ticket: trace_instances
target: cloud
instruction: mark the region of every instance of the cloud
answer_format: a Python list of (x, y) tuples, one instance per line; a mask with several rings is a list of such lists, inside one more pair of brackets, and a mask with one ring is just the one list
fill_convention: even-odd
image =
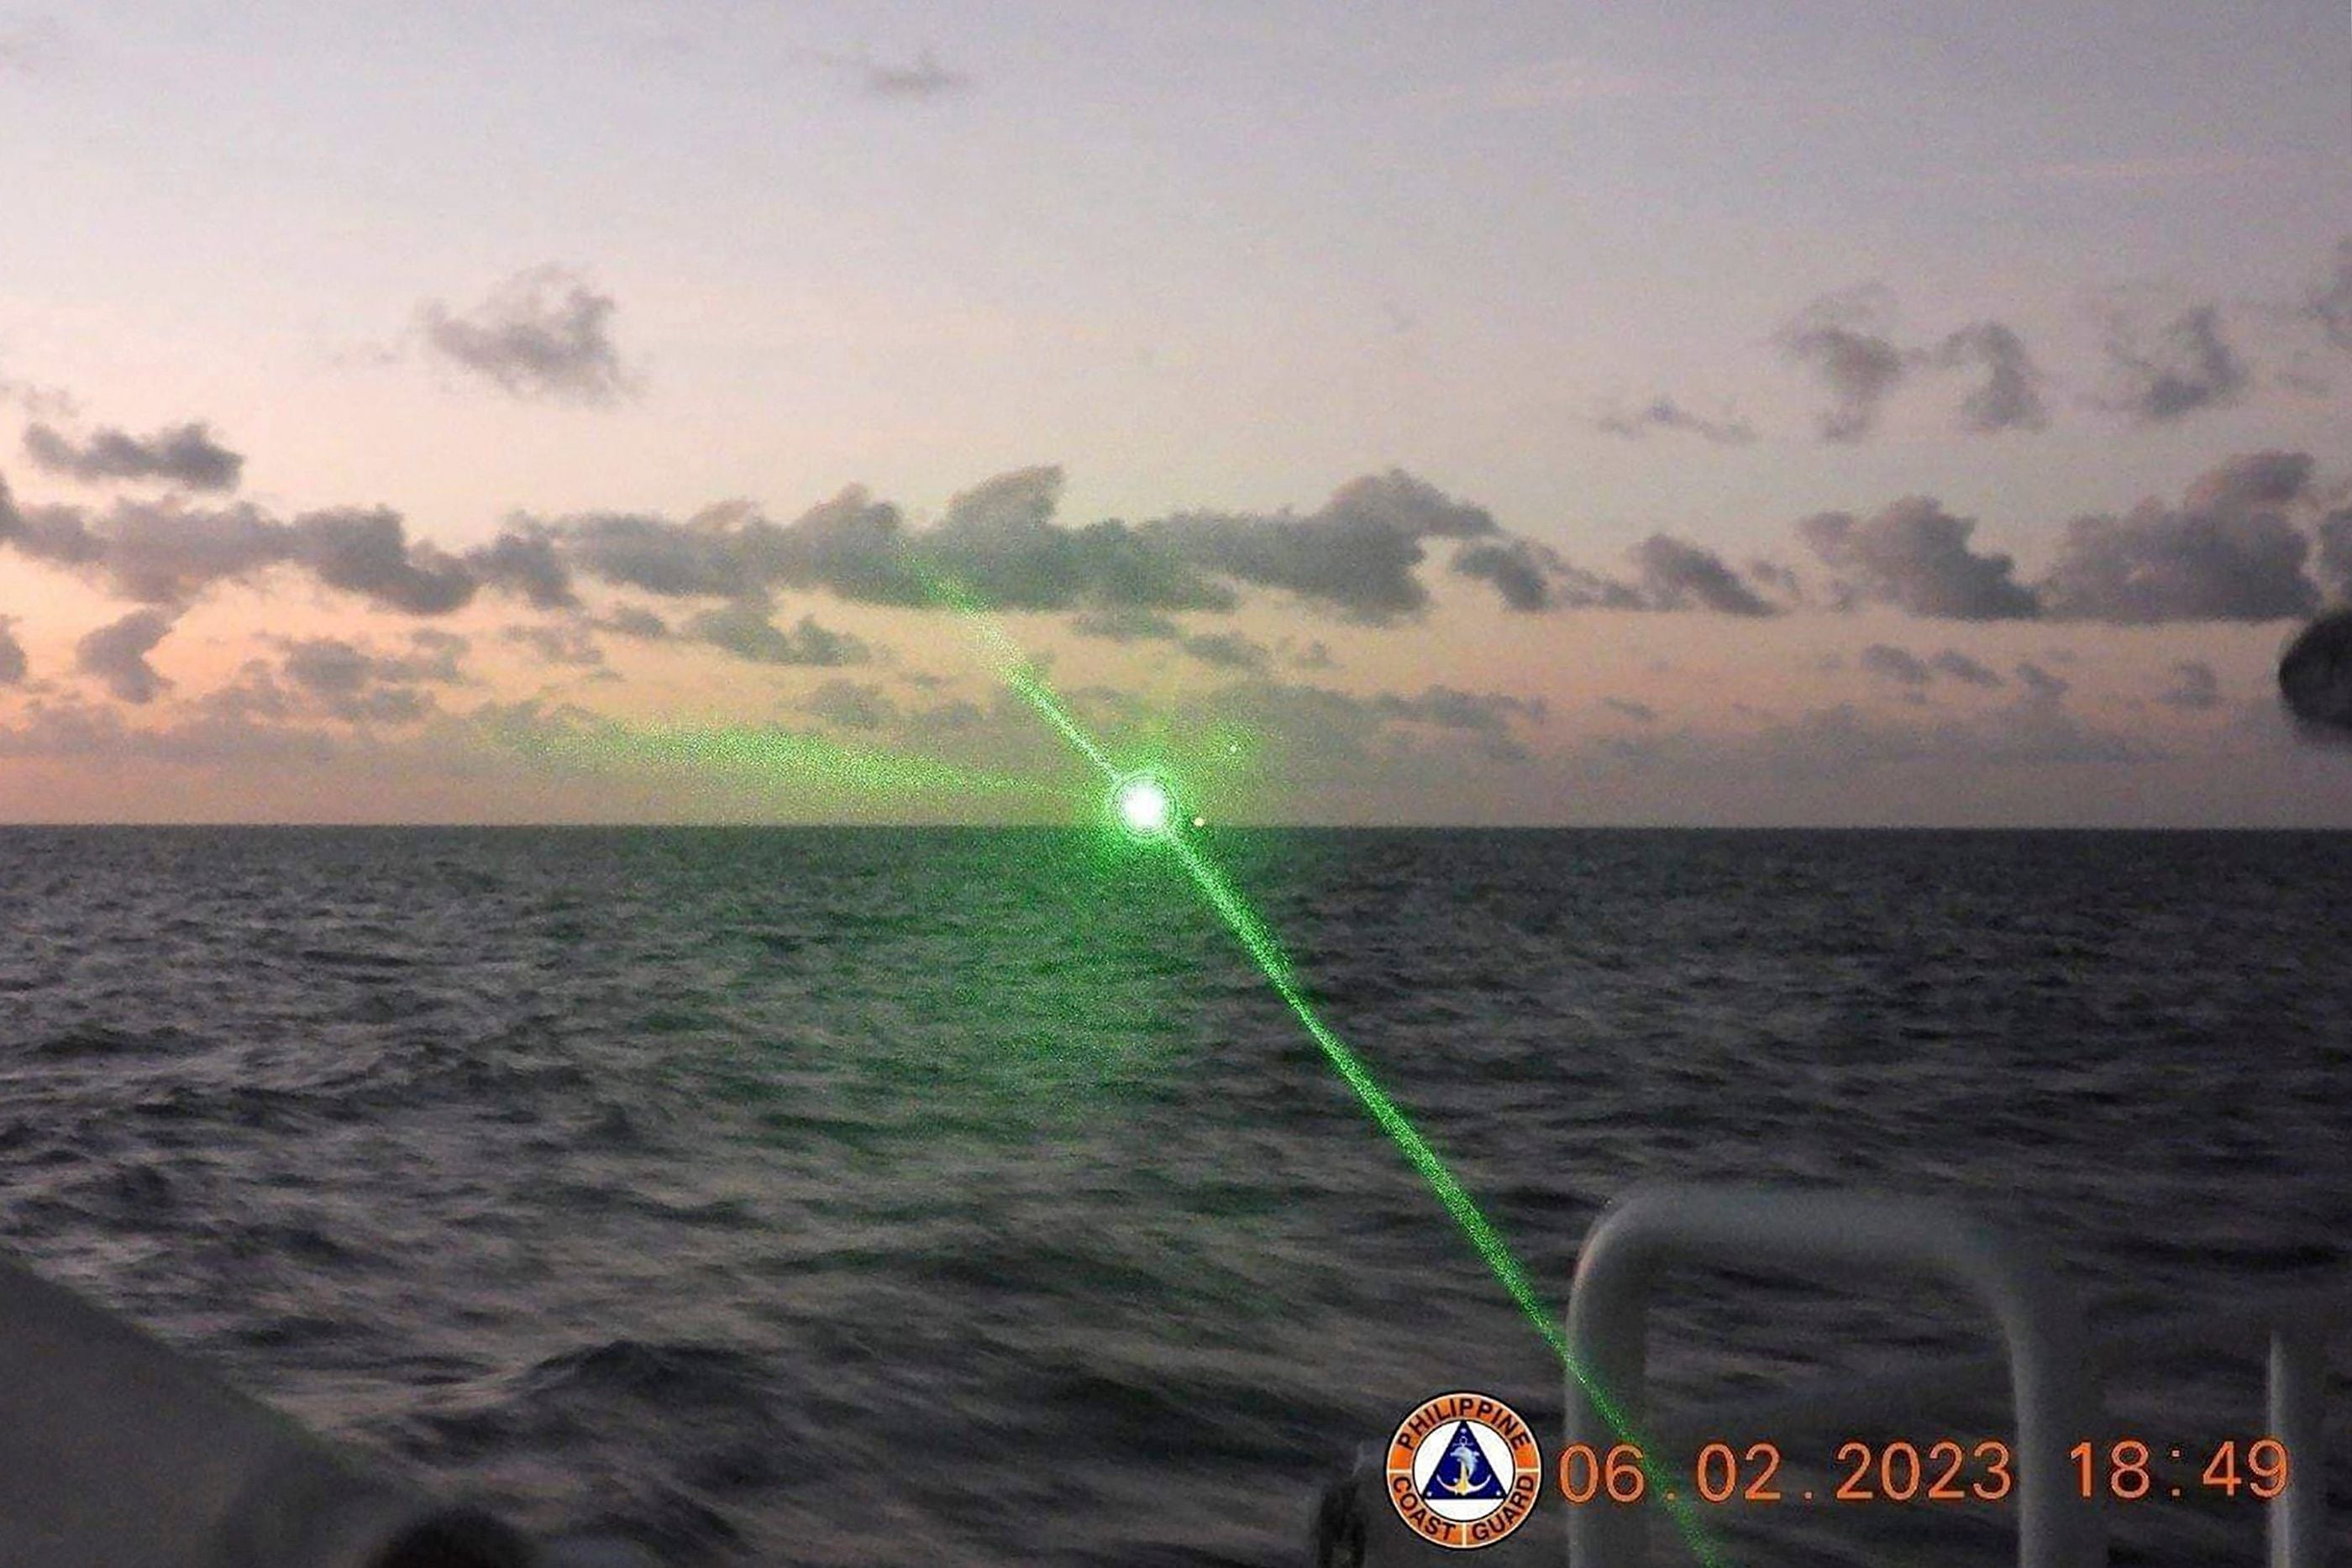
[(1070, 529), (1052, 521), (1063, 483), (1060, 468), (1042, 465), (1000, 475), (953, 497), (940, 525), (917, 536), (907, 532), (898, 508), (852, 486), (786, 525), (778, 526), (744, 503), (709, 508), (683, 524), (644, 514), (585, 514), (540, 525), (559, 539), (573, 567), (596, 579), (670, 597), (737, 597), (783, 588), (824, 590), (854, 601), (922, 607), (933, 601), (908, 555), (994, 608), (1022, 610), (1231, 609), (1234, 596), (1188, 562), (1171, 542), (1114, 519)]
[(2139, 330), (2119, 314), (2110, 319), (2106, 349), (2113, 373), (2114, 390), (2100, 401), (2103, 406), (2128, 414), (2143, 423), (2168, 423), (2202, 410), (2235, 403), (2251, 381), (2246, 364), (2222, 337), (2218, 306), (2209, 305), (2183, 310), (2166, 326), (2152, 347), (2145, 344)]
[(502, 640), (526, 647), (541, 663), (587, 669), (604, 665), (605, 655), (586, 625), (572, 622), (551, 624), (524, 623), (508, 626), (501, 633)]
[(1874, 431), (1883, 404), (1916, 370), (1944, 371), (1981, 370), (1984, 380), (1961, 401), (1961, 426), (1979, 434), (2045, 428), (2049, 415), (2040, 392), (2044, 379), (2016, 329), (1999, 320), (1984, 319), (1961, 327), (1929, 347), (1906, 349), (1895, 342), (1885, 325), (1893, 311), (1892, 298), (1882, 287), (1871, 285), (1817, 300), (1780, 330), (1777, 339), (1787, 356), (1811, 371), (1834, 400), (1818, 421), (1823, 439), (1845, 444), (1864, 439)]
[(1657, 711), (1649, 705), (1632, 699), (1612, 696), (1602, 699), (1602, 706), (1617, 714), (1643, 724), (1654, 723), (1658, 717)]
[(2192, 483), (2178, 510), (2147, 501), (2123, 517), (2088, 516), (2069, 522), (2059, 558), (2041, 589), (2053, 615), (2127, 623), (2192, 620), (2259, 621), (2309, 614), (2318, 607), (2317, 591), (2303, 570), (2311, 542), (2286, 517), (2310, 492), (2311, 460), (2306, 455), (2273, 451), (2234, 457)]
[(383, 607), (414, 614), (440, 614), (464, 606), (476, 591), (470, 569), (426, 541), (409, 541), (400, 515), (384, 508), (316, 511), (283, 524), (247, 502), (216, 508), (193, 507), (176, 497), (156, 500), (120, 500), (101, 514), (60, 506), (25, 510), (0, 505), (0, 540), (34, 559), (79, 570), (121, 597), (150, 604), (183, 607), (216, 583), (253, 580), (271, 566), (291, 561), (305, 567), (327, 586), (360, 594)]
[(100, 681), (118, 700), (135, 705), (150, 703), (172, 685), (151, 665), (146, 655), (172, 631), (175, 616), (158, 608), (137, 611), (83, 636), (76, 646), (76, 669)]
[(1750, 559), (1746, 569), (1747, 576), (1780, 596), (1791, 605), (1801, 605), (1807, 601), (1803, 588), (1795, 571), (1785, 564), (1762, 558)]
[(1640, 441), (1653, 431), (1687, 433), (1717, 444), (1748, 444), (1757, 440), (1757, 433), (1747, 421), (1732, 416), (1712, 421), (1686, 409), (1662, 393), (1634, 411), (1615, 410), (1595, 417), (1594, 425), (1601, 432)]
[(1149, 640), (1176, 640), (1182, 635), (1181, 625), (1162, 613), (1133, 606), (1114, 606), (1083, 613), (1071, 620), (1071, 630), (1081, 635), (1121, 643)]
[(878, 729), (893, 723), (898, 716), (896, 706), (877, 685), (854, 683), (838, 677), (821, 684), (802, 705), (808, 711), (845, 727), (865, 730)]
[(917, 606), (929, 602), (929, 593), (906, 563), (902, 518), (895, 505), (874, 499), (864, 487), (851, 485), (780, 529), (751, 510), (709, 509), (695, 520), (696, 527), (723, 533), (732, 518), (737, 528), (734, 566), (754, 581), (802, 588), (824, 588), (851, 601)]
[(0, 615), (0, 686), (17, 686), (25, 684), (28, 672), (28, 661), (21, 643), (15, 634), (15, 628), (20, 623), (15, 616)]
[(927, 48), (910, 63), (892, 64), (869, 60), (859, 62), (866, 91), (876, 98), (903, 100), (930, 100), (960, 93), (971, 87), (970, 76), (942, 66)]
[(213, 438), (208, 425), (199, 421), (160, 429), (145, 437), (135, 437), (116, 427), (102, 427), (79, 444), (46, 423), (35, 422), (24, 434), (25, 450), (37, 467), (87, 484), (121, 480), (160, 480), (191, 489), (229, 491), (238, 486), (245, 459)]
[(1213, 693), (1205, 706), (1223, 719), (1278, 740), (1282, 755), (1294, 766), (1321, 768), (1365, 760), (1378, 747), (1392, 752), (1412, 749), (1408, 740), (1389, 727), (1400, 724), (1422, 727), (1472, 740), (1466, 748), (1457, 740), (1448, 744), (1447, 756), (1475, 755), (1494, 761), (1520, 762), (1529, 755), (1512, 732), (1520, 725), (1543, 722), (1549, 713), (1544, 702), (1499, 693), (1475, 693), (1436, 684), (1413, 695), (1384, 692), (1364, 697), (1316, 685), (1250, 680)]
[(2335, 249), (2333, 277), (2325, 284), (2312, 292), (2307, 302), (2308, 314), (2320, 325), (2330, 341), (2339, 348), (2352, 352), (2352, 237), (2340, 240)]
[(293, 687), (334, 716), (353, 723), (403, 724), (423, 718), (436, 706), (431, 694), (421, 689), (425, 685), (450, 685), (463, 680), (459, 660), (469, 645), (464, 638), (425, 630), (413, 634), (408, 653), (384, 654), (342, 639), (329, 637), (279, 640), (284, 652), (279, 668)]
[(465, 564), (426, 541), (409, 542), (402, 516), (386, 507), (326, 509), (297, 517), (290, 528), (290, 554), (309, 566), (323, 584), (363, 596), (388, 609), (418, 615), (446, 614), (470, 602), (478, 585)]
[(1271, 651), (1261, 643), (1237, 632), (1199, 634), (1182, 638), (1181, 644), (1186, 653), (1203, 663), (1217, 667), (1255, 671), (1267, 668), (1272, 659)]
[(661, 616), (641, 606), (625, 604), (617, 607), (609, 614), (593, 623), (616, 634), (649, 641), (666, 640), (672, 636), (671, 627)]
[(1946, 676), (1969, 686), (1986, 689), (2001, 687), (2007, 684), (2002, 676), (1984, 664), (1955, 649), (1947, 648), (1925, 659), (1903, 647), (1881, 643), (1865, 646), (1856, 658), (1857, 667), (1873, 676), (1896, 684), (1906, 690), (1908, 700), (1923, 700), (1921, 694), (1938, 676)]
[(0, 728), (0, 755), (109, 761), (130, 759), (179, 766), (314, 763), (327, 760), (335, 753), (331, 739), (317, 731), (264, 722), (232, 703), (202, 705), (178, 721), (154, 728), (127, 725), (118, 709), (77, 701), (64, 704), (36, 703), (15, 725)]
[(566, 268), (551, 265), (522, 270), (505, 281), (472, 310), (460, 317), (437, 300), (420, 307), (419, 322), (426, 346), (445, 361), (488, 381), (510, 395), (593, 405), (609, 404), (639, 390), (635, 377), (624, 369), (610, 330), (616, 302)]
[(510, 523), (491, 544), (468, 552), (464, 559), (482, 583), (513, 592), (538, 609), (562, 609), (576, 606), (570, 569), (551, 531), (526, 518)]
[[(29, 557), (82, 571), (126, 598), (184, 605), (217, 582), (251, 580), (282, 562), (304, 567), (322, 583), (409, 614), (448, 614), (491, 587), (542, 609), (577, 608), (579, 577), (667, 597), (764, 602), (778, 589), (817, 590), (856, 602), (930, 608), (928, 571), (996, 609), (1079, 611), (1082, 633), (1127, 637), (1175, 635), (1167, 611), (1233, 611), (1242, 587), (1278, 588), (1347, 619), (1382, 625), (1419, 614), (1431, 599), (1417, 572), (1429, 539), (1464, 540), (1453, 570), (1491, 582), (1510, 607), (1711, 608), (1741, 614), (1773, 612), (1709, 551), (1660, 537), (1639, 554), (1648, 591), (1574, 568), (1549, 548), (1503, 533), (1490, 514), (1398, 470), (1349, 481), (1312, 514), (1181, 513), (1134, 527), (1115, 518), (1073, 528), (1055, 520), (1064, 480), (1060, 468), (1045, 465), (1000, 475), (955, 496), (937, 527), (910, 534), (897, 507), (854, 486), (781, 526), (747, 502), (720, 503), (682, 521), (643, 513), (592, 512), (549, 519), (517, 514), (492, 542), (457, 555), (408, 534), (402, 515), (388, 508), (331, 507), (280, 521), (247, 503), (204, 510), (176, 497), (119, 501), (104, 513), (63, 506), (0, 511), (0, 539)], [(746, 629), (740, 616), (716, 625)]]
[[(581, 570), (605, 582), (667, 597), (723, 597), (763, 586), (747, 576), (739, 559), (736, 536), (723, 528), (683, 525), (646, 514), (591, 513), (565, 518), (543, 527), (562, 536), (570, 562)], [(525, 527), (541, 527), (526, 519)]]
[(1976, 520), (1948, 514), (1933, 497), (1916, 497), (1900, 499), (1866, 519), (1846, 513), (1822, 513), (1801, 521), (1798, 531), (1823, 562), (1843, 574), (1839, 590), (1844, 601), (1888, 602), (1920, 616), (1982, 620), (2031, 617), (2040, 609), (2033, 593), (2015, 580), (2013, 559), (2003, 554), (1979, 554), (1969, 548)]
[(1907, 651), (1891, 644), (1874, 643), (1865, 647), (1857, 657), (1858, 667), (1874, 675), (1914, 689), (1927, 686), (1933, 676), (1928, 664)]
[(2298, 634), (2283, 655), (2276, 674), (2282, 700), (2305, 738), (2352, 741), (2352, 609), (2339, 609), (2315, 619)]
[(777, 627), (760, 605), (740, 601), (693, 615), (686, 624), (685, 634), (753, 662), (778, 664), (830, 666), (866, 662), (872, 655), (864, 643), (854, 636), (831, 631), (806, 615), (790, 631)]
[(1937, 671), (1969, 685), (1988, 688), (2004, 685), (2003, 678), (1992, 669), (1956, 649), (1948, 648), (1937, 653), (1930, 662)]
[(1542, 699), (1526, 699), (1501, 693), (1474, 693), (1443, 685), (1432, 685), (1415, 697), (1383, 692), (1371, 699), (1371, 709), (1381, 716), (1448, 729), (1491, 736), (1507, 734), (1515, 722), (1544, 723), (1549, 708)]
[(2053, 704), (2061, 700), (2071, 689), (2071, 683), (2051, 673), (2031, 661), (2022, 661), (2016, 665), (2015, 672), (2030, 700)]
[(1962, 423), (1968, 429), (1982, 434), (2043, 429), (2049, 417), (2038, 390), (2042, 378), (2014, 329), (1996, 320), (1983, 320), (1956, 330), (1927, 355), (1927, 361), (1940, 368), (1982, 367), (1986, 380), (1967, 396), (1961, 405)]
[(1658, 533), (1628, 550), (1639, 585), (1574, 567), (1557, 551), (1530, 540), (1513, 538), (1466, 544), (1452, 559), (1453, 572), (1493, 582), (1508, 608), (1520, 612), (1590, 608), (1640, 611), (1705, 611), (1747, 616), (1780, 614), (1780, 609), (1757, 595), (1714, 551)]
[(1883, 321), (1891, 311), (1891, 299), (1883, 287), (1873, 285), (1817, 299), (1776, 335), (1786, 356), (1811, 371), (1832, 397), (1832, 406), (1820, 416), (1819, 428), (1823, 439), (1843, 444), (1863, 440), (1874, 430), (1883, 401), (1905, 380), (1909, 359), (1887, 338)]
[(1648, 608), (1673, 611), (1700, 609), (1741, 616), (1769, 616), (1779, 612), (1754, 592), (1713, 551), (1656, 533), (1632, 549), (1631, 555), (1638, 570)]
[(1416, 615), (1427, 606), (1429, 594), (1413, 571), (1424, 556), (1422, 540), (1433, 538), (1476, 539), (1501, 536), (1502, 530), (1486, 509), (1454, 500), (1423, 480), (1396, 469), (1344, 484), (1319, 509), (1308, 516), (1203, 513), (1181, 514), (1146, 525), (1141, 536), (1200, 570), (1250, 585), (1287, 590), (1309, 603), (1361, 622), (1381, 624)]
[(72, 569), (93, 578), (118, 595), (148, 604), (182, 606), (215, 581), (248, 576), (284, 558), (287, 547), (284, 528), (249, 504), (214, 509), (189, 507), (174, 497), (156, 501), (122, 500), (95, 517), (75, 507), (49, 507), (0, 517), (0, 538), (31, 559)]
[(2160, 704), (2185, 712), (2208, 711), (2221, 704), (2217, 674), (2210, 665), (2200, 661), (2184, 661), (2172, 664), (2173, 683), (2156, 698)]
[(1507, 541), (1475, 543), (1462, 547), (1454, 555), (1450, 563), (1453, 573), (1489, 582), (1495, 587), (1508, 609), (1523, 612), (1539, 612), (1554, 606), (1553, 578), (1568, 571), (1567, 562), (1557, 552), (1528, 540), (1514, 538)]
[[(1115, 518), (1071, 529), (1053, 521), (1066, 480), (1059, 465), (1038, 465), (1001, 474), (952, 497), (940, 524), (912, 541), (927, 563), (954, 578), (960, 586), (996, 608), (1045, 610), (1080, 605), (1230, 610), (1234, 596), (1202, 575), (1199, 562), (1186, 558), (1187, 530), (1163, 523), (1138, 530)], [(893, 560), (888, 567), (903, 576), (905, 568)]]

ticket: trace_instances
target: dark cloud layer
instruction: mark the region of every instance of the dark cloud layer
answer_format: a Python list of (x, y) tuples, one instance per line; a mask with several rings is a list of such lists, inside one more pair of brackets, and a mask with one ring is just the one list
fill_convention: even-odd
[[(1094, 634), (1137, 636), (1160, 632), (1144, 613), (1232, 610), (1239, 586), (1286, 590), (1314, 608), (1373, 625), (1417, 615), (1431, 601), (1416, 571), (1433, 538), (1513, 543), (1486, 510), (1459, 501), (1400, 470), (1351, 480), (1313, 513), (1183, 513), (1134, 526), (1115, 518), (1073, 528), (1055, 520), (1065, 480), (1058, 466), (1042, 465), (1000, 475), (953, 497), (938, 526), (915, 534), (895, 507), (854, 486), (782, 526), (748, 507), (729, 506), (684, 523), (642, 514), (592, 514), (517, 525), (558, 539), (573, 570), (607, 582), (670, 597), (740, 597), (786, 589), (823, 591), (856, 601), (922, 607), (933, 599), (911, 559), (996, 609), (1081, 612)], [(1497, 580), (1507, 598), (1520, 584)]]
[[(281, 519), (247, 502), (203, 506), (184, 497), (120, 498), (104, 507), (17, 507), (0, 483), (0, 542), (24, 557), (74, 570), (120, 597), (176, 612), (220, 584), (256, 584), (288, 570), (401, 615), (445, 616), (495, 591), (540, 610), (571, 612), (567, 622), (505, 634), (545, 661), (592, 669), (602, 659), (592, 629), (643, 640), (685, 637), (761, 664), (823, 666), (863, 663), (874, 653), (862, 641), (778, 607), (787, 592), (819, 592), (854, 602), (931, 609), (947, 590), (1000, 609), (1066, 612), (1082, 635), (1164, 641), (1212, 666), (1264, 672), (1276, 652), (1241, 633), (1183, 625), (1179, 615), (1232, 612), (1246, 590), (1280, 589), (1311, 608), (1374, 627), (1409, 621), (1432, 602), (1422, 568), (1433, 541), (1452, 541), (1451, 572), (1488, 584), (1516, 612), (1604, 609), (1767, 617), (1801, 604), (1886, 605), (1922, 618), (1979, 621), (2050, 617), (2126, 624), (2308, 616), (2323, 602), (2322, 587), (2352, 588), (2352, 509), (2315, 482), (2309, 455), (2272, 450), (2231, 457), (2189, 485), (2177, 506), (2151, 500), (2123, 515), (2078, 517), (2066, 527), (2049, 572), (2027, 582), (2009, 555), (1978, 548), (1975, 523), (1927, 497), (1906, 497), (1872, 514), (1821, 513), (1796, 525), (1826, 580), (1765, 559), (1738, 570), (1711, 549), (1661, 532), (1631, 548), (1622, 576), (1583, 570), (1549, 546), (1506, 532), (1488, 512), (1398, 469), (1351, 480), (1312, 513), (1184, 513), (1144, 522), (1060, 523), (1063, 472), (1051, 465), (1008, 471), (958, 494), (933, 528), (908, 529), (897, 507), (853, 486), (782, 525), (748, 502), (724, 502), (682, 520), (632, 512), (509, 517), (492, 542), (457, 554), (411, 535), (402, 515), (384, 507), (325, 509)], [(593, 613), (581, 603), (584, 581), (687, 602), (674, 620), (635, 604)], [(1991, 670), (1948, 648), (1921, 666), (1972, 685), (2001, 685)], [(127, 689), (152, 689), (133, 671)]]
[(0, 615), (0, 686), (16, 686), (24, 684), (28, 674), (28, 661), (22, 644), (14, 633), (18, 622), (14, 616)]
[(426, 347), (445, 361), (484, 379), (512, 396), (605, 405), (635, 390), (633, 377), (624, 369), (611, 329), (616, 301), (563, 267), (543, 266), (515, 274), (470, 311), (458, 315), (440, 301), (427, 301), (418, 315)]
[(79, 444), (47, 423), (36, 422), (26, 430), (23, 442), (28, 457), (41, 469), (88, 484), (121, 480), (157, 480), (195, 490), (226, 491), (235, 489), (240, 479), (245, 458), (215, 439), (207, 424), (198, 422), (162, 429), (142, 438), (112, 427), (102, 427)]

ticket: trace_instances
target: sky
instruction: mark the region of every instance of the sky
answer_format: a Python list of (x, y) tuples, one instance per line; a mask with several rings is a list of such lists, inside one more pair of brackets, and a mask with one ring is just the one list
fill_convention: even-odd
[(2281, 706), (2281, 651), (2352, 592), (2352, 28), (2340, 2), (1875, 4), (988, 4), (77, 5), (0, 9), (0, 821), (1073, 821), (1099, 808), (1102, 781), (1007, 688), (989, 630), (940, 602), (940, 581), (980, 601), (1119, 764), (1166, 771), (1192, 812), (1232, 823), (2352, 826), (2352, 745)]

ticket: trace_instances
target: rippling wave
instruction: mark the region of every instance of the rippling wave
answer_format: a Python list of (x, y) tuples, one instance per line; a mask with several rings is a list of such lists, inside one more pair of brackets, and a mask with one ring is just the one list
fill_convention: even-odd
[[(1296, 1561), (1318, 1484), (1435, 1391), (1481, 1386), (1558, 1430), (1558, 1364), (1173, 868), (1130, 846), (1047, 831), (23, 831), (0, 832), (12, 916), (0, 964), (0, 1237), (55, 1278), (98, 1296), (306, 1419), (540, 1530), (617, 1530), (673, 1563), (1239, 1564)], [(2057, 1239), (2087, 1292), (2146, 1310), (2316, 1277), (2344, 1266), (2352, 1232), (2352, 983), (2340, 916), (2352, 838), (2318, 835), (1261, 832), (1218, 839), (1335, 1023), (1448, 1157), (1547, 1290), (1563, 1297), (1580, 1236), (1612, 1193), (1656, 1176), (1864, 1184), (1958, 1198)], [(1919, 1291), (1834, 1297), (1796, 1283), (1693, 1275), (1667, 1292), (1654, 1374), (1672, 1397), (1748, 1385), (1802, 1368), (1960, 1343), (1979, 1326)], [(1747, 1521), (1739, 1562), (1997, 1561), (1990, 1529), (1868, 1511)], [(2258, 1408), (2244, 1365), (2160, 1367), (2137, 1418), (2171, 1442), (2242, 1429)], [(2206, 1503), (2120, 1519), (2132, 1561), (2189, 1563), (2255, 1552), (2253, 1510)], [(1558, 1504), (1488, 1562), (1556, 1554)]]

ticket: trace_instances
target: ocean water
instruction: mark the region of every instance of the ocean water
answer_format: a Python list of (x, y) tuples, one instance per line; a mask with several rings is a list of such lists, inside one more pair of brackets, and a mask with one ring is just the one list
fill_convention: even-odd
[[(1563, 1408), (1559, 1367), (1431, 1195), (1165, 857), (1087, 834), (1040, 831), (172, 830), (0, 831), (0, 1244), (392, 1467), (541, 1529), (617, 1531), (676, 1563), (1272, 1564), (1301, 1561), (1318, 1488), (1424, 1397), (1467, 1386), (1513, 1400), (1549, 1444)], [(1210, 837), (1286, 941), (1314, 997), (1476, 1195), (1543, 1289), (1563, 1301), (1580, 1236), (1613, 1192), (1654, 1177), (1859, 1185), (1955, 1199), (2042, 1234), (2107, 1322), (2326, 1279), (2352, 1262), (2352, 834), (1257, 831)], [(1689, 1271), (1667, 1279), (1653, 1366), (1664, 1408), (1903, 1351), (1981, 1344), (1983, 1326), (1933, 1291)], [(1716, 1521), (1734, 1563), (1999, 1562), (2003, 1521), (1956, 1507), (1727, 1510)], [(2252, 1347), (2147, 1367), (2113, 1405), (2158, 1447), (2260, 1432)], [(2256, 1562), (2258, 1511), (2242, 1496), (2118, 1509), (2118, 1563)], [(1557, 1497), (1491, 1562), (1558, 1560)], [(2340, 1394), (2332, 1500), (2352, 1509)]]

